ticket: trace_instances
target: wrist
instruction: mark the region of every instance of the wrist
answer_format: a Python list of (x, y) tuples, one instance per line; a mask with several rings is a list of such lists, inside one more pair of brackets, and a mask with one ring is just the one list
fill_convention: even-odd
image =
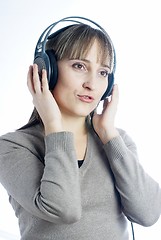
[(119, 134), (119, 133), (117, 129), (115, 127), (114, 129), (110, 130), (112, 129), (108, 130), (102, 130), (100, 134), (99, 135), (100, 138), (103, 144), (106, 144), (107, 143), (114, 138), (120, 135)]
[(46, 136), (52, 133), (61, 132), (63, 131), (63, 129), (61, 125), (59, 124), (47, 124), (44, 126), (45, 132), (45, 134)]

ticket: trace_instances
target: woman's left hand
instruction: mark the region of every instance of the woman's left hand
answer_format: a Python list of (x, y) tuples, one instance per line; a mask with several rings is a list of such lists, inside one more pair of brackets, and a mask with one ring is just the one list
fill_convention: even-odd
[(115, 126), (115, 117), (116, 115), (119, 98), (119, 94), (118, 87), (117, 85), (114, 85), (112, 93), (111, 100), (108, 99), (108, 98), (104, 100), (103, 109), (101, 114), (97, 114), (95, 111), (92, 119), (92, 121), (94, 129), (104, 144), (111, 140), (113, 138), (119, 135), (119, 133)]

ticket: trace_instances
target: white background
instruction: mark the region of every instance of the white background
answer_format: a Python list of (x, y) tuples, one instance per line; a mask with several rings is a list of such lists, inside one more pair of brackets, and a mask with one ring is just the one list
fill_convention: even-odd
[[(32, 101), (26, 85), (26, 76), (30, 63), (32, 65), (35, 46), (40, 35), (45, 28), (52, 23), (64, 17), (75, 15), (87, 17), (92, 19), (104, 27), (113, 40), (116, 51), (117, 61), (117, 67), (115, 78), (120, 90), (120, 100), (116, 123), (118, 127), (125, 129), (137, 144), (140, 160), (146, 171), (156, 180), (161, 184), (160, 166), (161, 156), (160, 150), (161, 120), (161, 111), (160, 107), (161, 97), (161, 63), (160, 59), (161, 53), (161, 35), (160, 24), (161, 20), (160, 7), (160, 1), (154, 0), (98, 0), (100, 1), (86, 0), (58, 0), (13, 0), (1, 0), (0, 3), (0, 92), (0, 135), (9, 131), (12, 131), (26, 123), (32, 111)], [(0, 185), (0, 240), (13, 239), (17, 240), (19, 235), (17, 220), (8, 202), (8, 198), (5, 190)], [(161, 218), (157, 223), (148, 229), (134, 224), (136, 240), (149, 240), (153, 239), (157, 240), (161, 240)]]

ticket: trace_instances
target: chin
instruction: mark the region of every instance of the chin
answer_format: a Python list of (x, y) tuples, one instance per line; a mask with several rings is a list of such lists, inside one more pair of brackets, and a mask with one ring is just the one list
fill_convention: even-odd
[(69, 115), (75, 117), (79, 117), (77, 118), (81, 117), (86, 118), (88, 116), (95, 110), (96, 106), (77, 106), (79, 105), (69, 108), (69, 106), (66, 108), (61, 108), (61, 112), (65, 114), (65, 115)]
[[(91, 111), (87, 111), (83, 110), (85, 111), (77, 111), (74, 113), (72, 114), (75, 115), (77, 117), (85, 118), (90, 115)], [(93, 111), (92, 110), (92, 112), (93, 112)]]
[(90, 109), (89, 108), (86, 112), (84, 108), (82, 111), (77, 112), (78, 115), (82, 117), (86, 117), (92, 114), (96, 108), (97, 107)]

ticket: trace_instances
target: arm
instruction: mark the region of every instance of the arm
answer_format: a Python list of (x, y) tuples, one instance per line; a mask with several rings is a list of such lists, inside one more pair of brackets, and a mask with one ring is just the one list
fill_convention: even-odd
[(95, 113), (93, 117), (93, 125), (95, 130), (102, 142), (103, 142), (108, 159), (115, 178), (115, 184), (121, 198), (122, 207), (125, 214), (130, 220), (146, 226), (151, 225), (158, 219), (161, 213), (161, 190), (158, 184), (144, 171), (142, 167), (139, 163), (136, 150), (136, 146), (130, 138), (125, 132), (121, 132), (116, 129), (115, 124), (115, 117), (117, 109), (119, 96), (118, 90), (118, 86), (115, 84), (112, 94), (111, 101), (105, 100), (102, 113), (100, 114)]
[[(60, 133), (51, 134), (45, 137), (45, 167), (39, 160), (35, 153), (29, 149), (23, 146), (23, 137), (19, 134), (14, 132), (12, 136), (5, 136), (0, 139), (0, 181), (9, 194), (24, 208), (33, 215), (48, 221), (56, 223), (72, 223), (80, 219), (81, 213), (81, 204), (78, 168), (74, 148), (72, 133), (62, 132)], [(17, 143), (13, 142), (17, 141)]]
[(115, 185), (120, 195), (123, 211), (129, 220), (145, 226), (149, 226), (155, 223), (158, 219), (161, 213), (161, 189), (158, 183), (153, 180), (144, 170), (140, 164), (137, 156), (136, 147), (134, 143), (131, 139), (125, 132), (121, 132), (119, 136), (113, 139), (107, 143), (104, 147), (106, 153), (115, 179)]

